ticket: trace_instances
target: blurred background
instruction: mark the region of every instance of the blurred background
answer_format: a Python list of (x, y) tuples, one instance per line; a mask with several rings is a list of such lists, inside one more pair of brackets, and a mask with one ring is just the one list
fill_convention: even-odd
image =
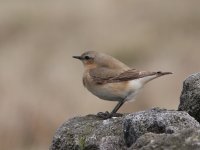
[(194, 0), (178, 0), (174, 1), (146, 0), (103, 0), (99, 1), (95, 0), (77, 1), (72, 0), (64, 1), (56, 1), (52, 0), (46, 1), (2, 1), (0, 3), (0, 149), (3, 150), (13, 149), (18, 150), (41, 150), (48, 149), (55, 131), (64, 121), (75, 116), (82, 116), (88, 114), (95, 114), (100, 111), (111, 111), (117, 103), (101, 100), (89, 93), (82, 85), (82, 78), (83, 68), (82, 63), (72, 58), (73, 55), (79, 55), (88, 50), (93, 50), (107, 53), (119, 59), (130, 66), (137, 69), (153, 71), (172, 71), (174, 74), (157, 79), (148, 84), (140, 94), (135, 102), (123, 105), (119, 112), (132, 112), (141, 111), (153, 107), (158, 107), (170, 109), (177, 109), (183, 81), (188, 76), (193, 73), (200, 71), (200, 8), (200, 1)]

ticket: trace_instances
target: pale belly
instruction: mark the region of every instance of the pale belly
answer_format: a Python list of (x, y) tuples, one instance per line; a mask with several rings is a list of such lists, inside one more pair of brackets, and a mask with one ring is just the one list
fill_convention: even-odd
[(87, 89), (92, 93), (101, 99), (106, 100), (115, 101), (119, 101), (123, 100), (127, 101), (133, 99), (141, 88), (142, 88), (142, 84), (141, 84), (140, 80), (131, 80), (133, 81), (123, 82), (113, 83), (109, 83), (98, 85), (87, 85)]

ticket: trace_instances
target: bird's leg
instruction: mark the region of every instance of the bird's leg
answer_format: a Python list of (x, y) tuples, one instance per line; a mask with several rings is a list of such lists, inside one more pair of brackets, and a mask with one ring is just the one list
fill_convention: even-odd
[(114, 108), (110, 114), (110, 117), (114, 116), (119, 117), (117, 116), (121, 116), (121, 114), (118, 114), (116, 113), (119, 109), (124, 103), (126, 101), (119, 101), (118, 103)]
[(119, 117), (123, 115), (121, 114), (116, 113), (119, 109), (124, 103), (126, 101), (119, 101), (118, 103), (114, 108), (110, 114), (107, 110), (105, 113), (101, 112), (98, 113), (97, 116), (103, 119), (107, 119), (113, 117), (114, 116), (115, 117)]

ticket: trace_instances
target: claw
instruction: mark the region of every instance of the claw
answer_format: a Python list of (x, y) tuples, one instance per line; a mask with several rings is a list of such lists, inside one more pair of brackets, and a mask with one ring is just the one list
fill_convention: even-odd
[(102, 112), (97, 113), (97, 116), (100, 118), (105, 120), (112, 117), (112, 116), (108, 111), (104, 112), (106, 113)]
[(115, 113), (111, 115), (113, 116), (111, 117), (122, 117), (124, 115), (120, 113)]
[(119, 117), (124, 116), (122, 114), (118, 113), (113, 113), (113, 114), (108, 112), (108, 111), (104, 112), (101, 112), (97, 113), (97, 116), (100, 118), (105, 120), (113, 117)]

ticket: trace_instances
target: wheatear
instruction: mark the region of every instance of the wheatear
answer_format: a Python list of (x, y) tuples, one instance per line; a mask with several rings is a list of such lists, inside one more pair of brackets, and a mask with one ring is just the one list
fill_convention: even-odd
[(118, 103), (114, 108), (111, 113), (98, 113), (99, 116), (104, 118), (104, 119), (112, 117), (125, 102), (130, 100), (134, 98), (140, 89), (148, 82), (158, 77), (169, 74), (173, 74), (170, 72), (163, 72), (159, 71), (157, 72), (141, 71), (134, 69), (129, 68), (128, 66), (113, 57), (106, 54), (93, 51), (89, 51), (84, 53), (80, 56), (74, 56), (72, 57), (81, 60), (84, 66), (85, 70), (83, 76), (83, 85), (92, 93), (101, 99), (105, 100), (114, 101), (118, 101)]

